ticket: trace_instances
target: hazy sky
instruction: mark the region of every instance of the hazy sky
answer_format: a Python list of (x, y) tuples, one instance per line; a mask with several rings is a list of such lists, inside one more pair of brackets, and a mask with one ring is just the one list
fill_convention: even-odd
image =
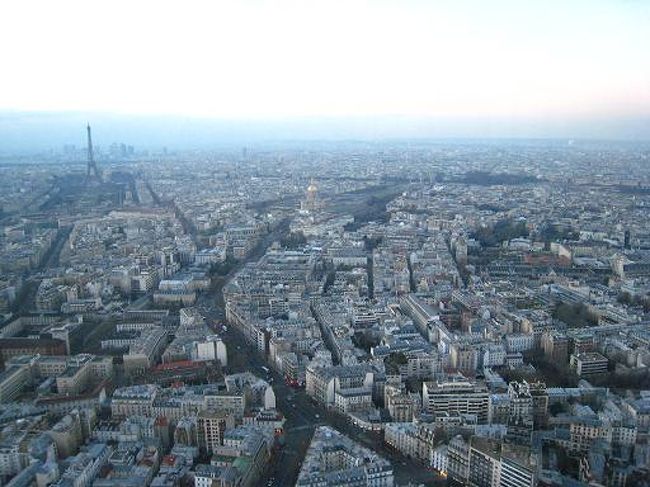
[(287, 119), (303, 117), (383, 116), (476, 118), (522, 120), (584, 120), (593, 118), (645, 118), (650, 116), (650, 0), (447, 0), (240, 1), (46, 0), (0, 1), (0, 44), (2, 48), (0, 87), (0, 110), (89, 111), (142, 114), (173, 114), (224, 119)]

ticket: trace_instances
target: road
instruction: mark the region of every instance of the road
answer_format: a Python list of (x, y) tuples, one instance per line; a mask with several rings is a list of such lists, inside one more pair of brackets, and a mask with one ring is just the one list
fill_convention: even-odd
[[(264, 484), (273, 478), (272, 485), (282, 486), (295, 485), (304, 456), (315, 428), (322, 425), (330, 425), (364, 446), (376, 452), (391, 462), (394, 470), (396, 485), (406, 485), (410, 483), (429, 485), (446, 485), (446, 481), (420, 464), (404, 457), (386, 446), (383, 442), (381, 434), (369, 432), (352, 425), (345, 416), (326, 410), (310, 398), (303, 389), (294, 389), (285, 384), (282, 376), (273, 370), (268, 374), (261, 368), (268, 365), (262, 356), (246, 342), (243, 336), (234, 327), (227, 327), (227, 331), (221, 333), (227, 346), (229, 364), (226, 370), (231, 373), (250, 371), (272, 382), (276, 397), (277, 407), (285, 417), (285, 446), (280, 451), (268, 472)], [(216, 309), (211, 316), (218, 317), (223, 315)]]
[(286, 421), (284, 427), (286, 442), (268, 473), (268, 478), (275, 478), (275, 485), (293, 485), (297, 479), (300, 465), (310, 441), (315, 427), (324, 423), (316, 417), (322, 415), (322, 411), (312, 403), (302, 391), (296, 391), (285, 384), (281, 375), (272, 370), (268, 375), (261, 367), (268, 364), (245, 341), (242, 335), (228, 326), (228, 331), (222, 334), (227, 345), (229, 362), (227, 370), (233, 373), (250, 371), (272, 382), (276, 398), (277, 408), (284, 414)]
[(67, 226), (64, 226), (58, 229), (57, 234), (52, 244), (44, 256), (38, 270), (59, 266), (59, 258), (64, 245), (67, 241), (73, 229), (72, 224)]
[(65, 226), (58, 229), (56, 236), (49, 248), (44, 254), (39, 264), (22, 286), (15, 301), (12, 306), (13, 312), (20, 314), (28, 312), (35, 309), (35, 298), (40, 283), (43, 276), (41, 271), (58, 266), (60, 254), (72, 230), (73, 226)]

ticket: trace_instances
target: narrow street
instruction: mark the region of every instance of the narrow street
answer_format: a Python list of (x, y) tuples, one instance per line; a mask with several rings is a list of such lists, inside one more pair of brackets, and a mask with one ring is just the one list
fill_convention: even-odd
[(412, 482), (429, 486), (446, 485), (446, 481), (435, 473), (427, 470), (419, 463), (407, 459), (385, 445), (381, 434), (365, 431), (351, 424), (345, 416), (326, 410), (310, 398), (303, 389), (293, 389), (285, 384), (282, 376), (273, 370), (268, 374), (261, 368), (268, 365), (259, 353), (248, 344), (240, 333), (232, 327), (228, 326), (228, 331), (222, 334), (227, 345), (229, 365), (227, 369), (231, 373), (250, 371), (272, 382), (276, 398), (278, 409), (285, 415), (285, 444), (268, 473), (264, 483), (273, 478), (273, 485), (280, 486), (295, 485), (304, 456), (315, 428), (322, 425), (330, 425), (359, 443), (391, 461), (394, 470), (396, 485), (405, 485)]

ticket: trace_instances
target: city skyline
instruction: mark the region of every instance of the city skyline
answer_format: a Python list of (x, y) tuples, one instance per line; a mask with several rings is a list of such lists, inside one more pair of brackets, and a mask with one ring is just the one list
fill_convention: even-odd
[(643, 146), (650, 142), (650, 117), (620, 120), (602, 119), (592, 120), (588, 126), (566, 120), (551, 125), (542, 120), (494, 119), (453, 120), (417, 119), (406, 117), (313, 118), (259, 121), (235, 121), (175, 116), (133, 115), (93, 112), (0, 112), (0, 154), (5, 156), (53, 151), (58, 153), (66, 144), (82, 148), (85, 143), (82, 129), (89, 121), (100, 137), (100, 149), (115, 143), (125, 143), (149, 150), (208, 150), (235, 149), (286, 145), (306, 147), (312, 143), (329, 142), (389, 143), (399, 141), (410, 141), (414, 143), (503, 141), (559, 141), (566, 144), (570, 141), (618, 142)]

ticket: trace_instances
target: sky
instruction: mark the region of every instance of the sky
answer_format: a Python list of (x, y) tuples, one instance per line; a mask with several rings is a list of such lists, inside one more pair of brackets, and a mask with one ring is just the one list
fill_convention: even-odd
[(650, 119), (650, 0), (296, 0), (182, 1), (114, 0), (0, 1), (0, 43), (2, 50), (0, 85), (0, 111), (5, 113), (48, 112), (98, 113), (146, 116), (164, 115), (197, 119), (245, 122), (313, 120), (410, 120), (415, 127), (439, 126), (447, 121), (489, 131), (490, 125), (510, 127), (578, 127), (586, 134), (613, 123), (623, 135), (642, 136)]

